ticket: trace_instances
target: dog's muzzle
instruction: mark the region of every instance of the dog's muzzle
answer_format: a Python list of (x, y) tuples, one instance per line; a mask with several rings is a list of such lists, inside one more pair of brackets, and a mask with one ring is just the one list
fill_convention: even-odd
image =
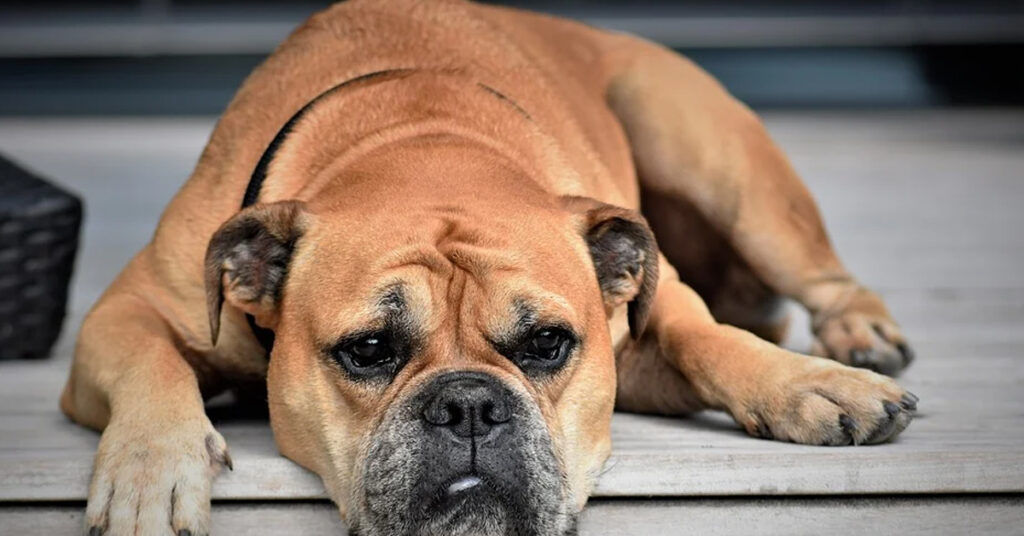
[(380, 534), (485, 534), (562, 535), (572, 524), (573, 516), (566, 513), (567, 503), (560, 466), (554, 455), (549, 432), (536, 404), (492, 376), (481, 372), (460, 371), (443, 373), (429, 380), (414, 394), (390, 408), (367, 453), (364, 477), (365, 515), (354, 521), (361, 535)]

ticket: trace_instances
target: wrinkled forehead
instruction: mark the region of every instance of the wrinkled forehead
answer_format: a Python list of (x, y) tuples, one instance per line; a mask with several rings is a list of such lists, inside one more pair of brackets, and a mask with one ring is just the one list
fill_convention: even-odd
[(586, 323), (580, 305), (571, 299), (589, 295), (596, 287), (588, 274), (588, 258), (584, 243), (574, 233), (567, 218), (551, 217), (541, 211), (511, 219), (487, 217), (451, 205), (393, 217), (382, 214), (361, 218), (347, 217), (324, 218), (304, 239), (297, 252), (296, 285), (288, 285), (305, 300), (328, 301), (332, 306), (309, 308), (323, 316), (314, 320), (323, 331), (338, 334), (385, 322), (411, 326), (422, 332), (435, 332), (440, 323), (457, 318), (460, 324), (472, 326), (485, 334), (497, 335), (542, 321), (580, 326)]

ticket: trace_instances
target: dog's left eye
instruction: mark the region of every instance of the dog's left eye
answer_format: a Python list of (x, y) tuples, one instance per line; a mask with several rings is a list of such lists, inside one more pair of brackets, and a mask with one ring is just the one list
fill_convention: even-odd
[(534, 331), (527, 341), (511, 356), (518, 366), (527, 371), (537, 370), (544, 371), (550, 371), (560, 368), (567, 360), (575, 342), (575, 337), (565, 329), (559, 328), (544, 328)]
[(536, 333), (530, 343), (531, 356), (550, 360), (557, 357), (557, 353), (565, 338), (563, 334), (551, 329), (545, 329)]
[(390, 364), (394, 361), (394, 352), (387, 335), (378, 333), (364, 336), (350, 342), (341, 345), (334, 350), (334, 358), (351, 373), (362, 376), (371, 375)]

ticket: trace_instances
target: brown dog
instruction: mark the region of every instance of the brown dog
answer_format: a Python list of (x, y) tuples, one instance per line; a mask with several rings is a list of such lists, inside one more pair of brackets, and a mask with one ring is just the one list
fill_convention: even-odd
[[(910, 362), (909, 348), (878, 297), (857, 284), (837, 260), (809, 194), (755, 116), (694, 64), (651, 43), (540, 15), (461, 2), (362, 1), (340, 4), (311, 18), (250, 76), (220, 120), (192, 176), (167, 209), (151, 243), (133, 260), (86, 318), (61, 406), (77, 422), (103, 430), (85, 517), (90, 534), (203, 534), (208, 532), (211, 479), (230, 459), (223, 439), (204, 414), (204, 397), (265, 376), (272, 427), (281, 453), (318, 474), (351, 528), (361, 534), (562, 534), (570, 532), (609, 452), (612, 408), (675, 415), (711, 408), (728, 411), (751, 435), (821, 445), (885, 442), (908, 426), (917, 399), (886, 377), (853, 365), (893, 374)], [(795, 354), (775, 346), (786, 324), (774, 311), (781, 297), (792, 297), (811, 310), (817, 350), (833, 360)]]

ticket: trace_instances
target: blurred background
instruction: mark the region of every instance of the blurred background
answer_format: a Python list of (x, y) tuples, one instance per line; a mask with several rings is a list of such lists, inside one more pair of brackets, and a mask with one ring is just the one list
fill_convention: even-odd
[[(957, 105), (1014, 105), (1024, 101), (1024, 0), (732, 0), (619, 1), (601, 0), (543, 1), (521, 0), (501, 3), (576, 18), (594, 25), (632, 32), (683, 51), (719, 78), (734, 94), (755, 107), (911, 107)], [(0, 115), (107, 114), (215, 114), (221, 111), (243, 78), (297, 23), (329, 2), (190, 0), (113, 0), (99, 1), (7, 0), (0, 9)]]

